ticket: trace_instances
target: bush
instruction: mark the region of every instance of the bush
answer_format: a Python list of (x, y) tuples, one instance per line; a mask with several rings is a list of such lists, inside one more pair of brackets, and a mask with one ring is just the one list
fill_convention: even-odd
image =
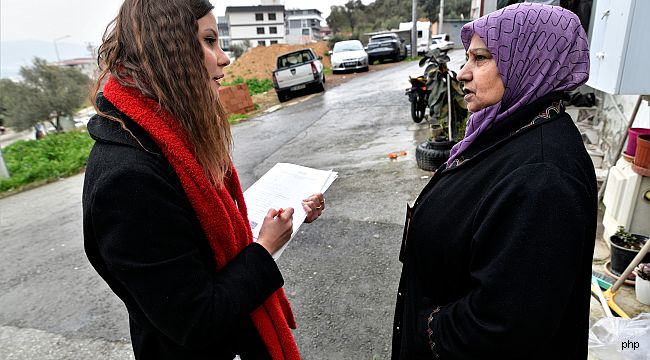
[(0, 180), (0, 192), (4, 192), (22, 187), (29, 184), (45, 182), (78, 173), (85, 167), (87, 159), (94, 142), (86, 132), (72, 131), (73, 132), (49, 134), (44, 140), (25, 140), (14, 143), (1, 150), (11, 177)]
[(244, 79), (240, 76), (238, 76), (231, 82), (224, 83), (224, 87), (225, 86), (235, 85), (244, 83), (248, 86), (249, 92), (251, 96), (257, 94), (265, 92), (271, 90), (273, 87), (273, 82), (269, 79), (264, 79), (260, 80), (255, 78), (251, 79)]

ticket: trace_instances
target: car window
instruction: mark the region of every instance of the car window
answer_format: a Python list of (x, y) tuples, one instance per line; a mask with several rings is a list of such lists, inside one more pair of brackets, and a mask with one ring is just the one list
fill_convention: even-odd
[(313, 56), (311, 52), (307, 51), (303, 51), (305, 52), (292, 53), (279, 58), (278, 62), (280, 67), (287, 67), (295, 65), (300, 63), (307, 62), (313, 60)]
[(339, 42), (334, 45), (333, 52), (336, 53), (340, 52), (351, 51), (361, 50), (364, 48), (363, 47), (360, 42), (349, 42), (345, 43)]
[(395, 38), (390, 36), (384, 36), (382, 37), (376, 37), (371, 39), (372, 41), (377, 42), (391, 40), (395, 40)]

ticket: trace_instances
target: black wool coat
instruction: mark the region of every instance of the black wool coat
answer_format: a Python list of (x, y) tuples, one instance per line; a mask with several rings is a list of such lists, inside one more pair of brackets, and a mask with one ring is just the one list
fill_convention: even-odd
[(597, 189), (593, 165), (586, 151), (581, 137), (569, 115), (561, 110), (548, 118), (535, 116), (547, 109), (561, 94), (548, 95), (514, 113), (478, 137), (463, 154), (463, 161), (458, 165), (439, 169), (416, 200), (400, 254), (403, 270), (398, 291), (393, 340), (393, 359), (586, 359), (590, 294), (591, 265), (596, 232), (597, 206)]
[(122, 120), (133, 136), (114, 121), (96, 115), (88, 122), (88, 131), (96, 142), (88, 159), (83, 192), (83, 226), (85, 251), (92, 265), (113, 291), (124, 303), (128, 311), (131, 338), (136, 359), (189, 359), (232, 360), (237, 353), (244, 359), (268, 359), (269, 355), (249, 316), (266, 298), (283, 285), (283, 279), (273, 258), (260, 244), (251, 244), (217, 272), (213, 254), (195, 213), (175, 172), (158, 147), (142, 128), (118, 110), (100, 94), (98, 101), (101, 110)]

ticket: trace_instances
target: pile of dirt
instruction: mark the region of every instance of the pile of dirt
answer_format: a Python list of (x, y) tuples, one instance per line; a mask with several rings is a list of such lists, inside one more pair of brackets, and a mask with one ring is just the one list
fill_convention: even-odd
[(322, 41), (313, 44), (299, 45), (275, 44), (270, 46), (259, 46), (250, 49), (232, 64), (225, 69), (226, 81), (229, 81), (239, 76), (245, 79), (271, 79), (272, 73), (276, 67), (276, 60), (279, 55), (305, 48), (312, 48), (317, 55), (323, 57), (322, 62), (324, 66), (331, 67), (329, 57), (325, 55), (329, 49), (326, 42)]

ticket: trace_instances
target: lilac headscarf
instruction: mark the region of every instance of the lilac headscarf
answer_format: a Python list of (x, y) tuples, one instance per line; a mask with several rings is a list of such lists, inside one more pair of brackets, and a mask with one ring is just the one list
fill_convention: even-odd
[(466, 50), (469, 46), (473, 35), (477, 33), (484, 42), (496, 61), (500, 75), (505, 87), (504, 95), (500, 102), (472, 114), (468, 121), (465, 138), (453, 147), (447, 165), (451, 164), (477, 137), (494, 123), (500, 121), (521, 107), (532, 102), (553, 91), (572, 90), (586, 82), (589, 74), (588, 40), (577, 16), (564, 8), (536, 3), (517, 3), (493, 12), (463, 26), (460, 36)]

